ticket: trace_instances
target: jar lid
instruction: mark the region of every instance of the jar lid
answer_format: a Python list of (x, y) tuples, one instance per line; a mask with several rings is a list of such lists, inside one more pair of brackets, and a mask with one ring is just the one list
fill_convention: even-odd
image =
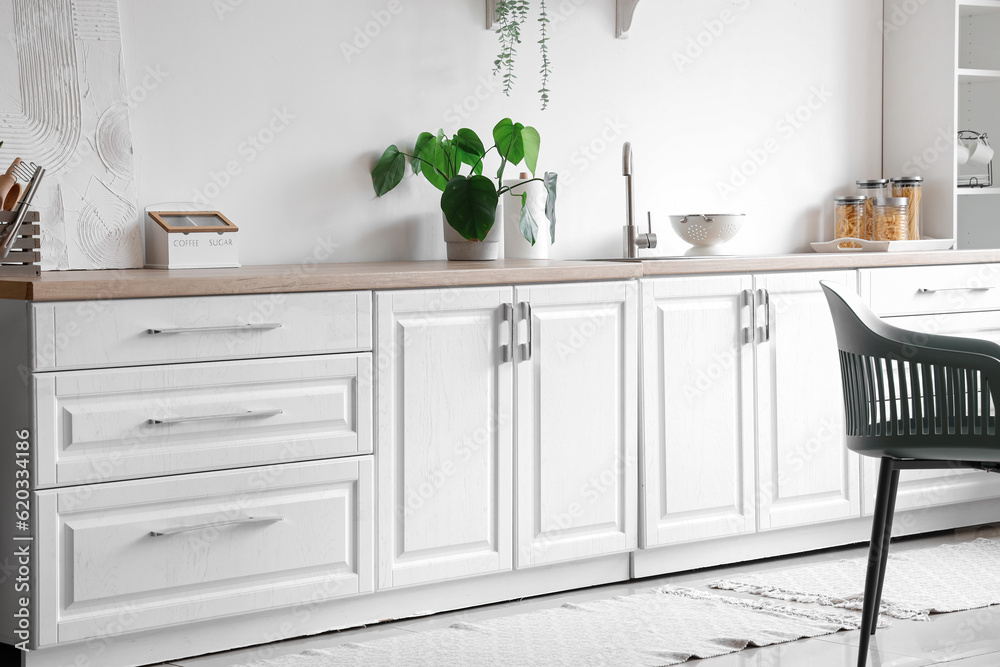
[(890, 197), (886, 198), (874, 198), (874, 206), (909, 207), (909, 198), (905, 197)]
[(910, 177), (899, 177), (891, 179), (892, 183), (907, 184), (919, 184), (923, 182), (923, 177), (917, 176), (912, 176)]
[(838, 196), (834, 197), (835, 203), (842, 204), (851, 204), (864, 203), (868, 198), (864, 196), (852, 195), (850, 196)]
[(872, 180), (860, 180), (856, 181), (857, 186), (864, 188), (883, 187), (889, 184), (889, 179), (876, 179)]

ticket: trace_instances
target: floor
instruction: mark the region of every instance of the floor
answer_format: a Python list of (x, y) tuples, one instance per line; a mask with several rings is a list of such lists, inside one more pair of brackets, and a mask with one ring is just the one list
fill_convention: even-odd
[[(472, 621), (555, 607), (571, 601), (587, 601), (642, 592), (669, 583), (698, 588), (709, 582), (738, 572), (757, 571), (866, 554), (865, 548), (847, 548), (665, 577), (599, 587), (416, 619), (398, 621), (374, 627), (350, 630), (173, 662), (178, 667), (227, 667), (315, 648), (325, 648), (348, 642), (368, 641), (399, 634), (441, 628), (460, 620)], [(1000, 667), (1000, 605), (989, 608), (934, 616), (930, 622), (892, 621), (892, 627), (880, 631), (874, 639), (868, 663), (872, 667), (917, 667), (946, 664), (950, 667)], [(732, 655), (684, 663), (693, 667), (845, 667), (856, 665), (859, 632), (853, 631), (763, 648), (749, 649)], [(979, 536), (1000, 538), (1000, 526), (956, 531), (894, 542), (893, 551), (900, 551), (971, 540)], [(506, 655), (504, 665), (517, 665), (516, 656)]]

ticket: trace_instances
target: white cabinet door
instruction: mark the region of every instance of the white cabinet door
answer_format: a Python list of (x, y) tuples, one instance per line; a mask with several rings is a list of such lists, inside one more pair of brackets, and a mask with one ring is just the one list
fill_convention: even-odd
[(382, 589), (509, 570), (512, 562), (512, 363), (503, 361), (503, 346), (510, 344), (510, 324), (503, 322), (513, 296), (511, 287), (386, 292), (377, 294), (377, 445), (379, 525), (379, 585)]
[(517, 567), (523, 567), (634, 550), (637, 543), (637, 378), (638, 300), (636, 283), (620, 282), (517, 287), (515, 293), (518, 349), (516, 370), (517, 474)]
[(748, 335), (752, 330), (752, 279), (750, 275), (714, 277), (651, 279), (643, 280), (643, 385), (644, 389), (643, 482), (642, 546), (647, 547), (754, 532), (755, 528), (754, 402), (753, 345)]
[(825, 280), (841, 283), (856, 291), (858, 282), (854, 271), (755, 275), (758, 298), (757, 328), (758, 442), (759, 528), (764, 530), (860, 516), (859, 457), (845, 448), (842, 391), (836, 340), (828, 305), (818, 281)]
[[(972, 470), (929, 470), (925, 471), (901, 470), (896, 505), (897, 510), (917, 509), (944, 504), (988, 499), (1000, 496), (1000, 476)], [(899, 327), (928, 333), (975, 337), (1000, 343), (1000, 311), (953, 313), (886, 318), (887, 322)], [(866, 514), (873, 513), (878, 474), (878, 460), (866, 457), (863, 470), (864, 488), (863, 506)]]

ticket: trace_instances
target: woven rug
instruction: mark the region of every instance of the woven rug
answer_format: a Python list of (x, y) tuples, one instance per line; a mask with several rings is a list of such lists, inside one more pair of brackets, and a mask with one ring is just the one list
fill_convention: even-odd
[(693, 658), (707, 658), (736, 652), (751, 646), (765, 646), (859, 628), (859, 615), (820, 609), (793, 608), (769, 601), (732, 597), (668, 586), (651, 592), (514, 615), (472, 623), (460, 622), (447, 628), (299, 653), (246, 664), (240, 667), (372, 667), (376, 665), (458, 667), (495, 665), (509, 667), (544, 665), (573, 667), (604, 666), (627, 667), (656, 667), (679, 664)]
[[(883, 592), (881, 613), (897, 619), (928, 620), (928, 614), (950, 612), (980, 608), (1000, 603), (1000, 541), (980, 538), (970, 542), (915, 550), (895, 554), (890, 550)], [(754, 594), (787, 601), (814, 603), (852, 610), (861, 610), (867, 562), (867, 557), (808, 565), (737, 576), (709, 584), (712, 588)]]

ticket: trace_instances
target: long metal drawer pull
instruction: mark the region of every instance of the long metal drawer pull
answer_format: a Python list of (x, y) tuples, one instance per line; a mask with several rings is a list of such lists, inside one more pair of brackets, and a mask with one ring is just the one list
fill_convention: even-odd
[(742, 340), (743, 344), (748, 344), (754, 342), (755, 336), (754, 308), (755, 302), (753, 290), (747, 289), (743, 291), (743, 300), (741, 308), (741, 320), (742, 318), (742, 312), (745, 308), (748, 312), (749, 322), (747, 326), (742, 328)]
[(156, 537), (173, 535), (181, 533), (216, 528), (239, 525), (264, 524), (276, 523), (284, 520), (284, 517), (279, 515), (265, 515), (263, 516), (254, 516), (224, 521), (216, 521), (193, 525), (183, 526), (178, 526), (150, 531), (150, 536)]
[(526, 342), (520, 346), (521, 350), (521, 357), (522, 361), (532, 360), (533, 350), (532, 308), (530, 302), (526, 301), (522, 303), (522, 310), (526, 324)]
[(941, 288), (934, 289), (928, 288), (919, 288), (917, 293), (929, 293), (955, 291), (989, 291), (997, 288), (994, 286), (983, 286), (979, 287), (963, 287)]
[(157, 419), (158, 418), (149, 418), (146, 423), (154, 425), (187, 423), (235, 419), (258, 418), (263, 418), (275, 416), (282, 414), (284, 410), (278, 409), (269, 409), (267, 410), (252, 410), (235, 413), (189, 417), (177, 417)]
[(513, 361), (514, 347), (514, 310), (513, 305), (509, 303), (502, 304), (502, 321), (508, 325), (507, 332), (509, 342), (501, 347), (501, 351), (502, 363), (508, 363)]
[(260, 324), (253, 324), (233, 325), (210, 327), (194, 327), (172, 328), (159, 329), (151, 328), (147, 329), (146, 333), (150, 335), (213, 333), (218, 332), (241, 331), (268, 331), (277, 329), (283, 326), (281, 323), (264, 323)]

